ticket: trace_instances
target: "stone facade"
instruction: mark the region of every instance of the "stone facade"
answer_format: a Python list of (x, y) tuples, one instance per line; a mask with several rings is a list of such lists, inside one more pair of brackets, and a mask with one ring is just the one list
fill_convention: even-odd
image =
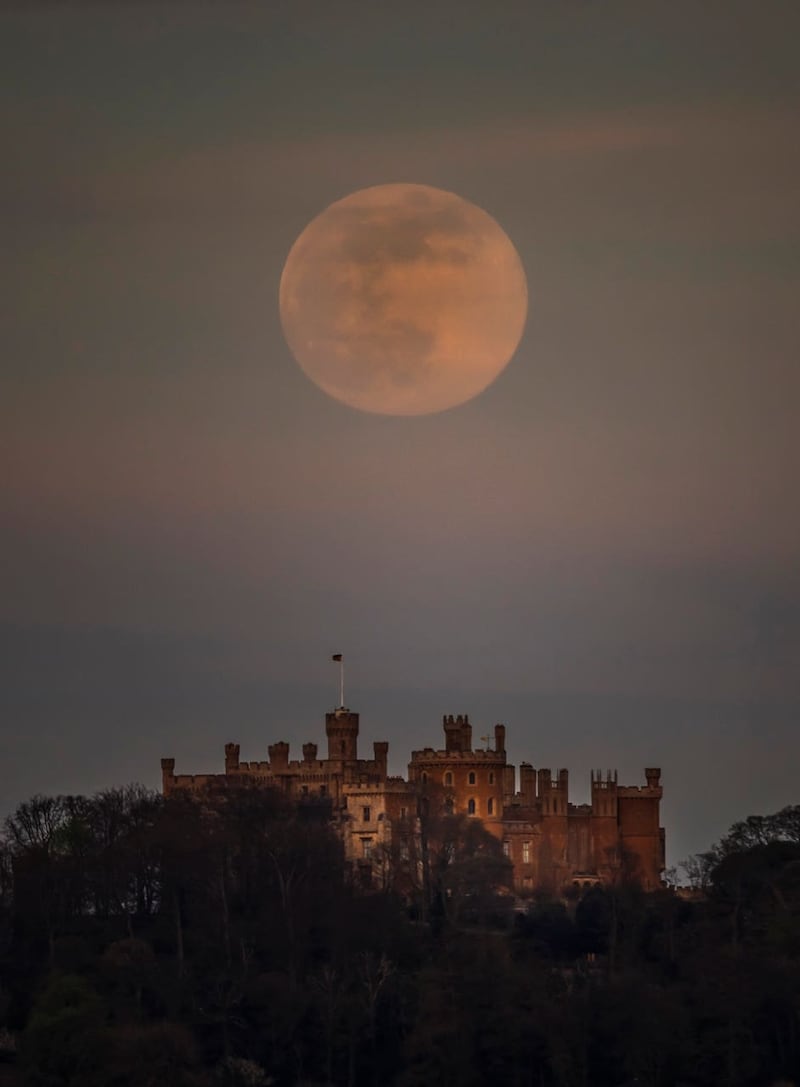
[(359, 715), (343, 707), (326, 715), (327, 757), (320, 760), (316, 743), (303, 744), (303, 760), (289, 760), (289, 745), (282, 741), (268, 747), (268, 761), (240, 762), (238, 744), (225, 744), (225, 774), (175, 775), (175, 759), (161, 759), (164, 796), (181, 789), (201, 793), (209, 788), (248, 785), (272, 786), (297, 803), (325, 802), (343, 839), (346, 858), (365, 882), (378, 883), (413, 860), (420, 835), (420, 811), (459, 814), (481, 820), (486, 829), (502, 842), (503, 851), (513, 863), (515, 889), (519, 894), (541, 889), (558, 895), (568, 889), (633, 880), (649, 891), (660, 887), (664, 861), (664, 830), (660, 826), (659, 809), (662, 792), (659, 768), (647, 768), (643, 786), (619, 786), (616, 773), (591, 773), (591, 804), (570, 804), (568, 770), (535, 769), (528, 763), (521, 763), (517, 790), (515, 767), (507, 762), (504, 725), (495, 725), (492, 735), (480, 738), (485, 746), (474, 748), (468, 716), (443, 717), (445, 748), (412, 751), (407, 780), (387, 774), (388, 743), (375, 742), (371, 760), (358, 758)]

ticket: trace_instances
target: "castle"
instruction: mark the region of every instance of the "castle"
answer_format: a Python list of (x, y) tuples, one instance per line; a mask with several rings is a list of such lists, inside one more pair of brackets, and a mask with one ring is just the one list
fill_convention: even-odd
[(317, 743), (304, 743), (301, 760), (290, 760), (287, 742), (269, 745), (267, 761), (241, 762), (239, 744), (226, 743), (224, 774), (176, 775), (174, 758), (161, 759), (163, 792), (166, 797), (180, 789), (200, 793), (211, 789), (259, 785), (273, 787), (298, 804), (325, 805), (341, 835), (347, 859), (366, 882), (379, 883), (390, 869), (413, 863), (422, 821), (436, 815), (457, 814), (480, 820), (487, 831), (502, 842), (503, 853), (512, 861), (514, 889), (518, 893), (541, 890), (556, 894), (629, 879), (649, 891), (659, 887), (665, 863), (664, 829), (659, 825), (660, 769), (646, 768), (644, 786), (619, 786), (616, 773), (591, 773), (591, 803), (579, 805), (569, 803), (568, 770), (535, 769), (528, 763), (520, 764), (518, 789), (515, 767), (507, 762), (504, 725), (496, 725), (484, 748), (473, 749), (471, 727), (468, 716), (443, 717), (444, 748), (412, 751), (407, 779), (387, 775), (388, 742), (374, 742), (372, 759), (358, 757), (359, 715), (342, 706), (326, 715), (327, 756), (319, 759)]

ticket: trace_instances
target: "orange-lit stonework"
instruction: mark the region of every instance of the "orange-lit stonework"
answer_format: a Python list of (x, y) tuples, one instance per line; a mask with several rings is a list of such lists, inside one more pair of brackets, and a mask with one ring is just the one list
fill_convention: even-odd
[(591, 772), (591, 803), (579, 805), (570, 803), (568, 770), (556, 773), (521, 763), (518, 782), (515, 767), (507, 762), (505, 726), (497, 724), (475, 749), (468, 716), (443, 717), (444, 748), (412, 751), (407, 780), (387, 773), (388, 742), (374, 742), (372, 759), (358, 758), (359, 715), (343, 707), (326, 714), (327, 757), (319, 758), (316, 743), (303, 744), (301, 760), (290, 760), (286, 742), (271, 744), (266, 761), (240, 762), (238, 744), (226, 743), (224, 774), (175, 775), (175, 759), (162, 759), (162, 786), (165, 797), (181, 789), (200, 794), (215, 788), (274, 787), (298, 805), (315, 805), (334, 823), (342, 838), (347, 859), (364, 883), (376, 885), (406, 870), (410, 886), (414, 881), (413, 868), (419, 855), (420, 815), (426, 813), (462, 815), (480, 820), (488, 831), (502, 842), (503, 853), (512, 861), (514, 889), (521, 894), (542, 890), (558, 895), (568, 890), (631, 881), (650, 891), (660, 886), (665, 862), (664, 830), (660, 825), (660, 769), (647, 768), (644, 786), (619, 786), (616, 773)]

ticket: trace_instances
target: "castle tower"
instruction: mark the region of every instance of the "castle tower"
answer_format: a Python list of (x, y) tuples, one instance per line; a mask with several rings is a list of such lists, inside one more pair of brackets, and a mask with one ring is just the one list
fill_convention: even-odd
[(225, 744), (225, 773), (228, 774), (238, 772), (240, 763), (240, 745), (230, 742)]
[(564, 769), (559, 769), (557, 778), (552, 777), (550, 769), (545, 768), (538, 771), (538, 797), (541, 804), (541, 809), (544, 816), (556, 815), (561, 816), (566, 816), (568, 811), (568, 771)]
[(618, 790), (617, 771), (608, 770), (604, 779), (602, 773), (599, 769), (591, 772), (591, 801), (592, 813), (595, 818), (613, 817), (616, 825), (617, 813)]
[(270, 767), (273, 774), (285, 773), (288, 771), (289, 757), (289, 744), (284, 741), (280, 741), (268, 746), (268, 752), (270, 763)]
[(385, 779), (387, 775), (388, 755), (389, 744), (385, 741), (375, 741), (373, 745), (374, 755), (374, 760), (376, 764), (377, 771), (381, 779)]
[(175, 758), (161, 758), (162, 780), (162, 791), (164, 796), (168, 796), (171, 793), (175, 783)]
[(522, 804), (526, 807), (533, 808), (536, 801), (536, 770), (530, 763), (524, 762), (519, 766), (520, 786), (520, 793)]
[(444, 715), (443, 720), (443, 728), (445, 735), (445, 749), (448, 754), (458, 753), (467, 754), (472, 752), (472, 729), (468, 715), (459, 715), (455, 718), (451, 715)]
[(326, 733), (328, 740), (328, 759), (334, 761), (353, 762), (357, 760), (357, 743), (359, 728), (359, 715), (343, 707), (326, 714)]

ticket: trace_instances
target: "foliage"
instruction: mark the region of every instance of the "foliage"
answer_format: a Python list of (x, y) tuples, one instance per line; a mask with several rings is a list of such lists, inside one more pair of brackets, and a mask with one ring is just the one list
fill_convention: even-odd
[[(109, 790), (94, 797), (33, 797), (8, 819), (0, 846), (0, 1033), (16, 1043), (20, 1081), (30, 1087), (232, 1087), (344, 1084), (346, 1087), (507, 1084), (509, 1087), (761, 1087), (764, 1083), (800, 1081), (800, 821), (797, 806), (737, 823), (719, 843), (693, 862), (696, 887), (704, 889), (689, 899), (669, 889), (645, 896), (634, 884), (590, 889), (576, 899), (531, 898), (523, 912), (509, 913), (508, 865), (496, 841), (478, 822), (450, 815), (423, 818), (422, 852), (409, 860), (401, 881), (367, 892), (348, 878), (339, 841), (326, 820), (305, 820), (277, 794), (257, 788), (169, 800), (138, 788)], [(4, 1045), (0, 1060), (14, 1061), (15, 1044)]]

